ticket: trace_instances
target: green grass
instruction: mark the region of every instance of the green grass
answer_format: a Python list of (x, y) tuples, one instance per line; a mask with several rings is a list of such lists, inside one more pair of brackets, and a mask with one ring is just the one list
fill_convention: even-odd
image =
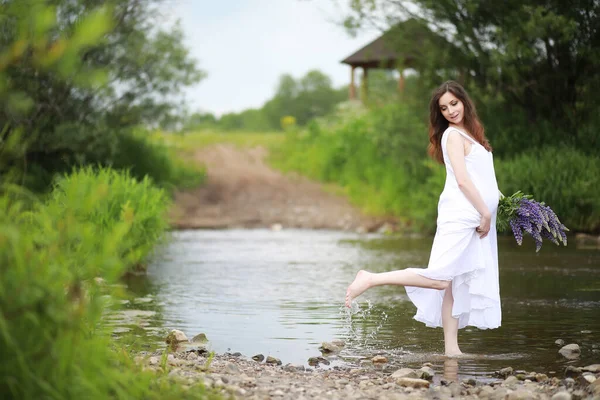
[(206, 172), (204, 167), (194, 162), (181, 157), (181, 151), (169, 141), (151, 134), (144, 130), (140, 130), (129, 133), (124, 133), (119, 138), (118, 150), (111, 165), (114, 169), (129, 170), (132, 176), (140, 179), (149, 176), (155, 184), (172, 192), (175, 188), (192, 188), (201, 185), (206, 177)]
[(131, 269), (144, 269), (146, 260), (154, 248), (162, 239), (168, 227), (166, 215), (171, 202), (165, 190), (155, 186), (147, 176), (142, 179), (136, 179), (127, 171), (118, 171), (108, 168), (96, 168), (88, 167), (77, 170), (57, 180), (45, 206), (57, 219), (64, 220), (74, 218), (78, 221), (92, 224), (100, 236), (112, 230), (123, 222), (127, 222), (127, 232), (119, 242), (116, 250)]
[(0, 186), (0, 359), (0, 392), (6, 398), (31, 399), (192, 399), (217, 398), (198, 385), (188, 389), (167, 376), (143, 370), (124, 348), (119, 348), (111, 338), (111, 329), (104, 324), (103, 315), (119, 296), (120, 278), (137, 262), (145, 258), (161, 235), (167, 223), (163, 214), (166, 204), (164, 191), (150, 184), (148, 179), (139, 182), (127, 174), (107, 169), (98, 170), (88, 169), (79, 170), (57, 182), (49, 198), (42, 201), (19, 187)]
[(201, 131), (199, 132), (188, 132), (181, 134), (154, 132), (151, 136), (151, 140), (161, 143), (177, 152), (181, 152), (189, 154), (198, 149), (212, 145), (219, 144), (230, 144), (240, 148), (249, 147), (262, 146), (270, 148), (281, 143), (285, 140), (285, 134), (281, 132), (237, 132)]
[[(272, 165), (284, 171), (293, 171), (322, 182), (337, 184), (353, 203), (369, 213), (395, 216), (411, 231), (434, 232), (437, 213), (437, 203), (445, 181), (445, 168), (426, 157), (427, 128), (406, 105), (393, 105), (371, 110), (367, 113), (332, 124), (312, 123), (305, 129), (295, 134), (287, 134), (282, 142), (273, 142), (270, 159)], [(550, 206), (569, 229), (580, 232), (600, 232), (600, 195), (596, 182), (600, 173), (600, 157), (569, 147), (556, 147), (548, 145), (507, 158), (495, 157), (495, 169), (500, 188), (507, 196), (519, 190)]]

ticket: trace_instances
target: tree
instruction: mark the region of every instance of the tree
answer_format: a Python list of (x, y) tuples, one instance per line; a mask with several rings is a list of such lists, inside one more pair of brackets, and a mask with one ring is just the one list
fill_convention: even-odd
[(290, 74), (285, 74), (280, 77), (275, 96), (263, 106), (263, 110), (268, 120), (271, 127), (278, 128), (280, 123), (280, 118), (285, 115), (295, 112), (295, 99), (298, 95), (299, 89), (296, 81)]
[(23, 165), (37, 164), (50, 172), (68, 168), (72, 165), (91, 162), (109, 163), (118, 143), (118, 133), (141, 123), (150, 124), (171, 123), (176, 105), (174, 100), (184, 86), (197, 82), (204, 76), (183, 46), (181, 29), (177, 25), (167, 30), (158, 29), (160, 0), (114, 0), (109, 7), (101, 0), (53, 0), (45, 2), (34, 0), (6, 0), (1, 3), (0, 26), (0, 49), (11, 49), (3, 54), (0, 64), (5, 90), (0, 105), (0, 143), (4, 143), (17, 133), (22, 132), (21, 139), (29, 145), (23, 156)]
[[(502, 121), (505, 128), (511, 123), (523, 124), (534, 130), (540, 125), (544, 127), (528, 138), (530, 145), (537, 146), (550, 141), (574, 144), (589, 151), (591, 138), (599, 144), (599, 136), (582, 138), (575, 134), (583, 129), (599, 110), (596, 94), (600, 88), (600, 71), (597, 67), (600, 57), (600, 2), (596, 0), (577, 0), (566, 2), (559, 0), (508, 0), (504, 1), (456, 0), (351, 0), (352, 13), (346, 17), (346, 26), (354, 29), (374, 20), (386, 28), (410, 17), (427, 24), (432, 32), (448, 40), (457, 50), (453, 52), (454, 74), (444, 71), (441, 78), (436, 72), (446, 67), (438, 62), (424, 62), (420, 72), (438, 82), (427, 82), (430, 87), (450, 77), (462, 80), (485, 108), (489, 103), (488, 115), (495, 117), (502, 114), (511, 116), (511, 120)], [(523, 131), (515, 132), (511, 139), (523, 137)], [(522, 148), (523, 140), (517, 140), (515, 148)]]
[(272, 127), (279, 129), (281, 118), (289, 115), (295, 117), (299, 125), (304, 125), (313, 118), (326, 115), (334, 109), (335, 105), (344, 100), (346, 95), (345, 91), (342, 92), (333, 88), (331, 80), (327, 75), (317, 70), (312, 70), (297, 81), (289, 75), (283, 75), (280, 79), (275, 96), (264, 105), (263, 109)]
[(217, 119), (214, 114), (206, 112), (196, 112), (187, 118), (185, 122), (182, 130), (187, 131), (192, 131), (204, 128), (216, 127), (217, 123)]

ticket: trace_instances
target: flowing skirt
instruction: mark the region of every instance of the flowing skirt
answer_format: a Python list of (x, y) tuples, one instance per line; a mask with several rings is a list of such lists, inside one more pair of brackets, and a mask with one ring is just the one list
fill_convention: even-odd
[[(451, 315), (459, 320), (459, 329), (470, 325), (481, 329), (498, 328), (501, 323), (501, 312), (499, 288), (496, 223), (496, 211), (494, 209), (490, 232), (485, 238), (481, 239), (475, 229), (480, 223), (479, 217), (475, 210), (440, 210), (437, 229), (427, 269), (413, 268), (407, 269), (430, 279), (451, 281), (454, 301)], [(406, 291), (410, 299), (418, 307), (414, 318), (430, 327), (442, 327), (442, 306), (445, 290), (439, 290), (406, 286)]]

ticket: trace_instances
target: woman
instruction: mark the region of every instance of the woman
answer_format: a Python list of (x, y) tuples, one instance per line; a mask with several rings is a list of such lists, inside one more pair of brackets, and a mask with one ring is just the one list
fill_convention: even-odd
[(346, 306), (350, 307), (352, 300), (371, 287), (383, 285), (405, 285), (408, 296), (418, 309), (414, 318), (430, 327), (443, 327), (446, 356), (456, 356), (462, 354), (458, 344), (458, 329), (470, 325), (483, 329), (500, 327), (501, 313), (499, 289), (496, 230), (495, 226), (499, 195), (493, 164), (492, 150), (472, 101), (462, 86), (452, 80), (441, 85), (434, 93), (430, 103), (429, 154), (446, 167), (446, 182), (438, 204), (437, 229), (427, 269), (412, 268), (382, 273), (359, 272), (346, 292)]

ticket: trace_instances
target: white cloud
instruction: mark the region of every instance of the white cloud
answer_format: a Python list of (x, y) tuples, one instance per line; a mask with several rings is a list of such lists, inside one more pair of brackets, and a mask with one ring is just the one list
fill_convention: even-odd
[(353, 39), (339, 26), (328, 20), (341, 17), (336, 12), (332, 0), (305, 1), (297, 0), (234, 0), (208, 1), (180, 0), (172, 4), (175, 18), (180, 18), (186, 37), (186, 44), (194, 57), (200, 61), (199, 66), (208, 73), (208, 77), (195, 87), (189, 89), (186, 94), (192, 110), (200, 109), (218, 114), (262, 106), (273, 94), (280, 75), (289, 73), (296, 77), (302, 76), (311, 69), (318, 69), (330, 76), (336, 86), (349, 83), (349, 66), (340, 64), (341, 60), (378, 36), (378, 32), (365, 32)]

